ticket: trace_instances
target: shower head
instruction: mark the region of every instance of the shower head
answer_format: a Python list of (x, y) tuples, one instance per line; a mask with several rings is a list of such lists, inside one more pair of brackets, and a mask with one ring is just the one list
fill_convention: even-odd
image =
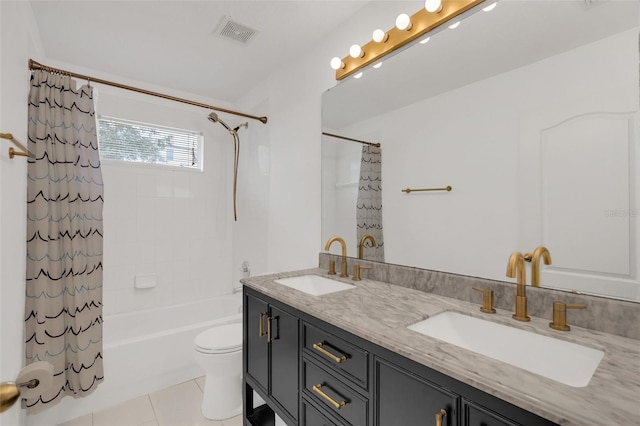
[(217, 122), (221, 124), (224, 127), (231, 133), (233, 134), (234, 132), (225, 122), (221, 120), (215, 112), (211, 112), (208, 116), (208, 119), (213, 122)]

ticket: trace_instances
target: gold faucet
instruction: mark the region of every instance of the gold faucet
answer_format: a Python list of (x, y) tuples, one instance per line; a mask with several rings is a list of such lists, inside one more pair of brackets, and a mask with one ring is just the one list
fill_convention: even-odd
[[(347, 269), (347, 265), (346, 254), (347, 250), (345, 241), (339, 237), (331, 237), (327, 242), (325, 246), (325, 251), (329, 251), (331, 244), (336, 241), (340, 243), (342, 248), (341, 261), (341, 272), (340, 277), (348, 277)], [(335, 263), (334, 266), (335, 269)]]
[(543, 246), (538, 246), (534, 251), (532, 255), (528, 253), (525, 256), (525, 260), (532, 262), (531, 273), (531, 285), (536, 287), (540, 287), (540, 257), (542, 256), (543, 260), (546, 265), (550, 265), (552, 262), (550, 253), (548, 249)]
[(531, 320), (527, 313), (526, 284), (526, 279), (524, 261), (524, 256), (519, 252), (514, 252), (510, 257), (507, 268), (506, 276), (512, 278), (516, 277), (517, 272), (517, 287), (515, 307), (515, 314), (513, 314), (513, 319), (526, 322)]
[(363, 259), (364, 250), (364, 246), (366, 239), (370, 240), (372, 247), (376, 247), (376, 242), (374, 237), (373, 236), (369, 234), (365, 234), (361, 239), (358, 248), (358, 257), (359, 259)]

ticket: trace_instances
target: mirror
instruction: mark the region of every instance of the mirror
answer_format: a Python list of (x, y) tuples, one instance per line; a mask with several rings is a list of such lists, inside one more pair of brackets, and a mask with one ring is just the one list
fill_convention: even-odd
[[(516, 1), (502, 0), (492, 12), (482, 12), (483, 3), (465, 18), (457, 29), (440, 31), (424, 44), (416, 44), (385, 60), (379, 69), (366, 69), (362, 78), (343, 80), (323, 95), (323, 131), (382, 144), (382, 197), (385, 262), (503, 281), (514, 281), (505, 276), (506, 263), (512, 251), (531, 252), (540, 245), (551, 251), (552, 265), (542, 265), (542, 286), (640, 301), (638, 205), (639, 147), (638, 43), (640, 7), (637, 1)], [(322, 136), (322, 247), (328, 238), (337, 234), (347, 241), (349, 257), (357, 254), (355, 209), (362, 144)], [(452, 191), (402, 193), (403, 188), (436, 188), (451, 185)]]

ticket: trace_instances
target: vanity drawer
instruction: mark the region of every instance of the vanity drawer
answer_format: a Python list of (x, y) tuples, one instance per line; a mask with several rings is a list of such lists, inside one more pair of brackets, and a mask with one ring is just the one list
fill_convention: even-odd
[(368, 379), (369, 353), (337, 337), (316, 328), (308, 324), (304, 324), (304, 342), (305, 352), (312, 355), (324, 364), (346, 376), (346, 377), (367, 390)]
[(350, 425), (355, 426), (366, 426), (368, 423), (368, 399), (362, 396), (335, 376), (309, 360), (304, 360), (304, 394), (308, 398), (343, 420)]
[(306, 396), (303, 400), (303, 411), (304, 415), (303, 420), (305, 426), (342, 426), (342, 424), (334, 420), (331, 420), (328, 416), (324, 414), (319, 410), (311, 403), (307, 401)]

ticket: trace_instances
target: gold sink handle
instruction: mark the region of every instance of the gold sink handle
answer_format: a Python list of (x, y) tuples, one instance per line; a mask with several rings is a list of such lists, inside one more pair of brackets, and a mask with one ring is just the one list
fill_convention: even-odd
[(494, 294), (492, 290), (488, 289), (484, 289), (473, 287), (473, 291), (474, 290), (483, 294), (483, 303), (479, 311), (486, 313), (495, 313), (496, 311), (494, 307)]
[(372, 269), (372, 267), (370, 266), (358, 265), (354, 265), (354, 269), (352, 281), (360, 281), (361, 279), (361, 271), (363, 270)]
[(571, 327), (567, 324), (566, 315), (566, 309), (585, 309), (587, 305), (581, 304), (568, 304), (560, 302), (553, 302), (553, 321), (548, 325), (553, 329), (561, 331), (569, 331)]

